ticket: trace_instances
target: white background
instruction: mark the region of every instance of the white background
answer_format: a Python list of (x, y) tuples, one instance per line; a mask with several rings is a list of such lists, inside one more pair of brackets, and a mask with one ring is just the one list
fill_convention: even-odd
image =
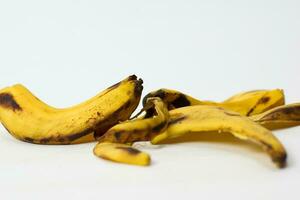
[[(164, 1), (160, 0), (145, 1), (139, 0), (81, 1), (77, 0), (69, 1), (56, 0), (48, 1), (30, 0), (24, 1), (0, 0), (0, 88), (17, 83), (23, 83), (40, 98), (53, 106), (64, 107), (76, 104), (93, 96), (103, 89), (115, 83), (131, 74), (135, 74), (144, 79), (144, 93), (163, 87), (176, 89), (200, 98), (220, 101), (238, 92), (247, 90), (281, 88), (285, 89), (287, 103), (300, 101), (299, 85), (300, 43), (300, 1), (254, 0), (249, 1), (183, 0)], [(0, 189), (1, 199), (118, 199), (274, 199), (299, 199), (300, 171), (300, 127), (275, 132), (288, 151), (288, 167), (282, 170), (276, 169), (266, 154), (254, 146), (229, 138), (224, 141), (210, 140), (153, 147), (139, 147), (152, 155), (153, 165), (146, 168), (116, 164), (96, 158), (92, 153), (94, 143), (70, 146), (44, 146), (28, 144), (15, 140), (1, 126), (0, 131)]]

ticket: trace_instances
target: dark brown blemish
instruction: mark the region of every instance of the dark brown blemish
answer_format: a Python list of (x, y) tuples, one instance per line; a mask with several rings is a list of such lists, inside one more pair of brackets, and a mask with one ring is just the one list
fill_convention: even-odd
[(111, 124), (113, 123), (110, 123), (107, 119), (106, 121), (102, 121), (102, 126), (95, 129), (94, 134), (94, 138), (97, 140), (101, 138), (107, 131), (108, 130), (117, 123)]
[(132, 102), (130, 100), (125, 103), (125, 104), (120, 107), (114, 112), (109, 116), (104, 119), (104, 120), (99, 122), (94, 129), (95, 129), (94, 136), (95, 139), (98, 139), (103, 135), (112, 127), (120, 121), (120, 117), (122, 112), (126, 110), (123, 108), (128, 108), (132, 106)]
[(148, 99), (154, 97), (158, 97), (163, 100), (165, 99), (166, 95), (165, 91), (162, 89), (160, 89), (155, 92), (150, 93), (145, 96), (143, 100), (143, 105), (146, 105)]
[(127, 109), (131, 107), (132, 104), (131, 101), (128, 101), (128, 103), (127, 101), (125, 105), (124, 103), (123, 109), (127, 110)]
[(42, 144), (47, 144), (51, 141), (52, 141), (53, 138), (51, 137), (47, 137), (49, 138), (43, 138), (38, 141)]
[(178, 98), (177, 98), (172, 102), (170, 103), (176, 108), (184, 107), (186, 106), (190, 106), (191, 104), (189, 100), (187, 99), (185, 95), (181, 94), (180, 94)]
[(11, 109), (14, 111), (18, 110), (22, 110), (22, 109), (18, 103), (17, 103), (12, 95), (8, 93), (1, 93), (0, 96), (0, 106), (2, 106), (6, 108)]
[(155, 108), (150, 108), (146, 110), (146, 113), (144, 117), (145, 119), (150, 118), (154, 116), (156, 112)]
[[(137, 76), (136, 75), (133, 75), (129, 76), (126, 80), (130, 81), (134, 81), (137, 80)], [(119, 82), (113, 85), (106, 89), (111, 90), (118, 87), (122, 82), (122, 81)]]
[(260, 104), (266, 104), (270, 99), (270, 97), (264, 97), (264, 96), (250, 109), (246, 115), (246, 116), (250, 116), (256, 107)]
[(69, 144), (75, 140), (87, 135), (88, 134), (92, 132), (92, 130), (90, 129), (88, 129), (81, 132), (68, 135), (62, 136), (53, 137), (53, 136), (48, 137), (40, 139), (41, 140), (36, 140), (32, 143), (49, 144), (55, 143), (62, 144)]
[(160, 123), (159, 124), (152, 128), (152, 129), (154, 132), (158, 132), (162, 130), (166, 125), (167, 121), (166, 123), (165, 121)]
[(143, 90), (143, 80), (141, 79), (137, 80), (135, 82), (134, 94), (136, 98), (140, 98)]
[(261, 119), (261, 120), (266, 121), (278, 120), (283, 115), (287, 115), (289, 121), (296, 121), (300, 120), (300, 106), (293, 106), (291, 107), (284, 107), (277, 109), (274, 111), (270, 113), (269, 113), (262, 118)]
[(127, 78), (129, 81), (132, 80), (137, 80), (137, 76), (134, 74), (132, 75), (131, 75)]
[(91, 129), (87, 129), (81, 132), (68, 135), (64, 137), (60, 137), (63, 138), (64, 138), (68, 141), (70, 141), (70, 142), (80, 138), (87, 135), (92, 132), (94, 131)]
[(170, 120), (168, 123), (168, 125), (176, 124), (177, 123), (186, 119), (188, 117), (184, 116), (182, 116), (177, 118), (171, 119)]
[(29, 137), (25, 137), (24, 136), (23, 141), (30, 143), (34, 143), (34, 139), (33, 139)]
[(268, 152), (270, 152), (272, 159), (273, 162), (276, 163), (279, 168), (284, 168), (286, 166), (286, 162), (287, 156), (286, 152), (279, 152), (281, 153), (275, 152), (275, 151), (273, 147), (269, 144), (265, 143), (267, 142), (261, 141), (260, 141), (264, 146)]
[(270, 99), (270, 97), (262, 97), (259, 101), (258, 105), (259, 104), (266, 104)]
[(162, 99), (163, 100), (166, 96), (166, 94), (164, 90), (162, 89), (158, 90), (155, 94), (155, 97), (158, 97)]
[(300, 115), (300, 106), (293, 106), (291, 107), (287, 107), (282, 109), (282, 112), (287, 115), (293, 114), (298, 115)]
[(246, 115), (246, 116), (250, 116), (250, 115), (254, 110), (256, 106), (255, 106), (251, 108)]
[(278, 155), (272, 157), (273, 162), (275, 162), (279, 168), (284, 168), (286, 166), (287, 154), (285, 153)]
[(294, 108), (286, 108), (282, 110), (282, 114), (283, 113), (287, 115), (289, 115), (293, 113), (294, 112)]
[(114, 136), (117, 142), (118, 141), (121, 139), (121, 132), (115, 132)]
[(115, 147), (118, 149), (124, 150), (128, 153), (132, 155), (136, 155), (141, 153), (142, 152), (138, 150), (131, 147)]

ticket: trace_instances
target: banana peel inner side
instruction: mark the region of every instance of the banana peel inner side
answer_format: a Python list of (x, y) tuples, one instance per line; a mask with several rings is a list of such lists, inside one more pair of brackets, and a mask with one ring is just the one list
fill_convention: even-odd
[(273, 162), (280, 168), (284, 167), (286, 163), (287, 154), (284, 147), (280, 142), (270, 131), (249, 119), (237, 113), (215, 106), (189, 106), (170, 111), (170, 118), (168, 128), (162, 133), (151, 139), (152, 144), (158, 144), (169, 138), (177, 138), (189, 134), (199, 134), (206, 132), (230, 133), (237, 138), (255, 143), (262, 147), (270, 156)]
[(300, 125), (300, 103), (293, 103), (295, 104), (290, 104), (277, 107), (274, 108), (258, 115), (254, 115), (249, 118), (254, 121), (271, 130), (286, 128)]

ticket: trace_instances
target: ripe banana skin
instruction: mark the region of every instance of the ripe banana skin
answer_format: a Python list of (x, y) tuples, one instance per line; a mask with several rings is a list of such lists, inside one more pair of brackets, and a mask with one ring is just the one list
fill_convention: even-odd
[(270, 131), (249, 119), (249, 118), (242, 116), (236, 112), (230, 111), (220, 107), (203, 105), (196, 106), (191, 106), (175, 109), (170, 112), (170, 118), (167, 130), (151, 139), (151, 143), (156, 144), (170, 138), (175, 138), (189, 134), (201, 134), (201, 132), (227, 132), (240, 139), (250, 141), (260, 145), (270, 156), (276, 165), (281, 168), (285, 166), (287, 154), (283, 146), (275, 136)]
[(126, 163), (138, 165), (149, 165), (150, 160), (150, 156), (148, 154), (140, 152), (139, 154), (131, 154), (127, 152), (121, 152), (119, 147), (117, 151), (113, 150), (120, 144), (127, 144), (126, 149), (132, 152), (137, 152), (129, 144), (139, 141), (150, 141), (151, 138), (167, 129), (168, 122), (169, 118), (169, 114), (168, 110), (163, 101), (159, 98), (149, 98), (146, 103), (144, 109), (154, 108), (155, 112), (151, 118), (147, 118), (141, 117), (133, 120), (127, 121), (121, 123), (116, 125), (110, 129), (99, 139), (99, 143), (95, 146), (94, 150), (94, 154), (99, 157), (109, 160), (122, 163)]
[[(237, 94), (226, 100), (220, 103), (215, 102), (211, 101), (202, 101), (180, 92), (175, 90), (165, 89), (161, 89), (151, 92), (144, 97), (143, 101), (144, 105), (148, 98), (153, 97), (160, 97), (167, 105), (169, 110), (187, 106), (202, 105), (212, 105), (222, 107), (226, 109), (234, 111), (239, 113), (244, 116), (249, 116), (259, 114), (275, 107), (282, 105), (284, 105), (285, 101), (283, 90), (278, 89), (272, 90), (262, 90), (250, 91)], [(148, 114), (150, 117), (152, 114), (149, 109)]]
[(114, 126), (105, 133), (99, 140), (100, 144), (102, 142), (124, 143), (131, 143), (139, 141), (150, 141), (151, 138), (165, 130), (167, 128), (169, 117), (169, 112), (164, 103), (160, 98), (149, 98), (146, 104), (144, 109), (147, 110), (153, 108), (155, 111), (154, 115), (150, 118), (146, 118), (142, 117), (136, 119), (123, 122)]
[(99, 137), (104, 134), (107, 130), (119, 122), (127, 120), (138, 105), (143, 87), (142, 86), (142, 80), (133, 75), (114, 85), (105, 90), (96, 96), (78, 105), (69, 108), (61, 109), (54, 108), (44, 103), (35, 97), (30, 91), (20, 84), (5, 88), (0, 91), (0, 121), (10, 134), (22, 141), (39, 144), (68, 144), (94, 141), (95, 137)]
[(254, 115), (249, 118), (254, 121), (271, 130), (285, 128), (300, 125), (300, 103), (296, 103), (294, 104), (290, 104), (277, 107), (274, 108), (258, 115)]
[(104, 143), (99, 143), (94, 149), (94, 153), (95, 155), (104, 159), (109, 160), (116, 162), (129, 164), (136, 165), (145, 166), (149, 165), (151, 161), (150, 156), (146, 153), (142, 152), (137, 149), (134, 148), (129, 145), (117, 143), (113, 143), (103, 142)]

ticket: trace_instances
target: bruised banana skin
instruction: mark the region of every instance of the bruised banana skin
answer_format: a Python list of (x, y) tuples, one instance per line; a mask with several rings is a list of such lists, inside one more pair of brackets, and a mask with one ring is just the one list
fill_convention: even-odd
[(99, 140), (100, 144), (102, 142), (126, 143), (133, 143), (139, 141), (149, 141), (151, 138), (167, 129), (169, 118), (169, 112), (164, 103), (160, 98), (149, 98), (146, 104), (146, 109), (151, 108), (155, 109), (155, 114), (151, 118), (147, 118), (141, 117), (136, 119), (123, 122), (114, 126), (105, 133)]
[(154, 145), (170, 138), (177, 138), (189, 134), (201, 134), (201, 132), (227, 132), (240, 139), (253, 142), (261, 146), (270, 156), (272, 160), (277, 166), (281, 168), (285, 166), (287, 154), (283, 146), (275, 136), (270, 131), (249, 119), (235, 112), (223, 109), (224, 108), (213, 106), (205, 106), (190, 106), (177, 109), (170, 111), (170, 118), (168, 127), (166, 131), (158, 135), (151, 140)]
[[(278, 89), (272, 90), (259, 90), (240, 93), (224, 101), (219, 103), (211, 101), (202, 101), (180, 92), (175, 90), (165, 89), (161, 89), (156, 91), (151, 92), (144, 97), (143, 102), (144, 104), (148, 98), (153, 97), (159, 97), (167, 104), (169, 111), (178, 108), (187, 106), (202, 105), (212, 105), (222, 107), (226, 109), (234, 111), (239, 113), (244, 116), (249, 116), (259, 114), (275, 107), (279, 106), (284, 105), (285, 101), (283, 90)], [(150, 112), (148, 112), (148, 116), (151, 116), (153, 114)]]
[(127, 120), (138, 105), (143, 87), (142, 86), (142, 80), (133, 75), (114, 85), (105, 90), (96, 96), (78, 105), (69, 108), (61, 109), (54, 108), (37, 99), (30, 91), (20, 84), (5, 88), (0, 91), (0, 121), (10, 134), (20, 140), (31, 143), (42, 144), (67, 144), (80, 143), (94, 141), (95, 137), (99, 137), (103, 134), (110, 128), (119, 122)]
[(286, 128), (300, 125), (300, 103), (293, 103), (295, 104), (290, 104), (277, 107), (258, 115), (251, 116), (250, 119), (271, 130)]
[[(159, 98), (149, 98), (147, 102), (145, 107), (146, 109), (151, 108), (155, 108), (155, 114), (150, 118), (138, 118), (133, 120), (127, 121), (121, 123), (116, 125), (110, 129), (99, 139), (99, 143), (95, 146), (94, 150), (94, 154), (99, 157), (117, 162), (130, 164), (141, 165), (150, 165), (150, 156), (145, 156), (149, 154), (141, 152), (137, 154), (130, 152), (135, 152), (138, 150), (128, 145), (135, 142), (140, 141), (149, 141), (153, 137), (166, 130), (168, 125), (169, 118), (169, 114), (168, 110), (163, 101)], [(125, 151), (128, 150), (129, 152), (120, 152), (120, 149), (111, 151), (119, 144), (127, 144)], [(120, 153), (120, 155), (117, 154)]]

